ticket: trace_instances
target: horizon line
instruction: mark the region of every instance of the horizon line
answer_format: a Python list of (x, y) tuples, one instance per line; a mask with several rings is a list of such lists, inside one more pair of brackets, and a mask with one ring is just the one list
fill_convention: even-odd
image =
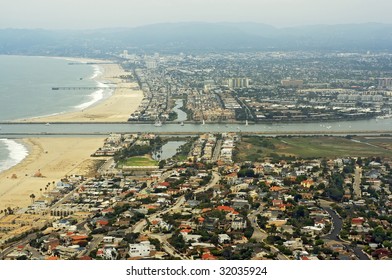
[(271, 24), (262, 22), (248, 21), (218, 21), (214, 22), (206, 21), (181, 21), (173, 22), (165, 21), (167, 22), (148, 23), (139, 25), (131, 26), (122, 26), (104, 27), (82, 28), (61, 28), (39, 27), (0, 27), (0, 30), (35, 30), (58, 31), (89, 31), (100, 30), (123, 29), (134, 29), (151, 26), (166, 25), (192, 24), (209, 24), (213, 25), (226, 24), (247, 24), (262, 25), (273, 28), (278, 29), (282, 29), (299, 28), (321, 26), (329, 26), (327, 27), (336, 26), (364, 25), (392, 25), (392, 23), (378, 22), (371, 21), (367, 22), (334, 23), (331, 24), (327, 23), (301, 24), (286, 25), (284, 26), (278, 26)]

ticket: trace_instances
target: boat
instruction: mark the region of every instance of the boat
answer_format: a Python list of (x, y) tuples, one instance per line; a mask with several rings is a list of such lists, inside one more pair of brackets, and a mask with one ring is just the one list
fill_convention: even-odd
[(182, 123), (179, 125), (184, 126), (184, 122), (180, 122)]
[(245, 125), (248, 126), (248, 120), (246, 120)]
[(203, 118), (202, 125), (205, 125), (205, 120)]
[(47, 126), (48, 126), (51, 124), (49, 123), (44, 124)]

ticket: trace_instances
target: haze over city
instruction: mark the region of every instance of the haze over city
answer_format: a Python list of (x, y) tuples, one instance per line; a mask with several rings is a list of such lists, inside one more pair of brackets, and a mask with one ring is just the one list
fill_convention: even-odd
[(106, 1), (102, 0), (87, 0), (83, 1), (71, 0), (66, 1), (36, 0), (3, 0), (0, 14), (0, 28), (33, 28), (56, 29), (88, 29), (122, 27), (132, 27), (156, 23), (169, 22), (255, 22), (268, 24), (278, 27), (321, 24), (339, 24), (375, 22), (384, 23), (392, 23), (390, 12), (392, 8), (392, 2), (387, 0), (349, 0), (345, 1), (335, 0), (218, 0), (211, 1), (207, 0), (135, 0), (131, 1), (119, 0)]
[[(300, 275), (297, 270), (304, 262), (290, 269), (284, 263), (283, 276), (276, 274), (269, 260), (391, 260), (392, 253), (392, 25), (390, 0), (135, 0), (55, 0), (1, 0), (0, 21), (0, 260), (141, 260), (142, 270), (133, 261), (125, 271), (127, 276), (174, 275), (223, 276), (267, 276), (293, 279), (294, 272), (303, 279), (311, 279), (322, 270), (313, 266)], [(20, 270), (8, 265), (1, 273), (23, 279), (36, 274), (42, 280), (53, 275), (82, 275), (81, 270), (51, 267)], [(142, 260), (226, 260), (224, 267), (205, 268), (207, 262), (179, 264), (190, 271), (172, 269), (174, 262), (168, 262), (167, 270), (151, 269), (156, 263), (145, 264)], [(380, 267), (354, 269), (351, 263), (342, 265), (354, 279), (373, 279)], [(120, 269), (111, 268), (107, 277), (98, 267), (85, 274), (98, 279), (112, 279)], [(331, 269), (322, 268), (325, 278), (339, 272), (335, 263)], [(262, 260), (251, 263), (229, 262), (235, 260)], [(25, 271), (34, 273), (20, 278)]]

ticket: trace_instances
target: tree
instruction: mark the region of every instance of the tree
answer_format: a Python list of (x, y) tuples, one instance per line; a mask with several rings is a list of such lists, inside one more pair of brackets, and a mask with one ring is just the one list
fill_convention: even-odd
[(36, 196), (33, 194), (30, 195), (30, 196), (32, 203), (34, 203)]
[(161, 160), (159, 163), (159, 168), (162, 169), (166, 164), (166, 160)]
[(372, 235), (373, 238), (376, 243), (381, 243), (387, 238), (385, 230), (380, 226), (379, 226), (375, 228)]
[(245, 169), (241, 169), (238, 173), (237, 176), (240, 177), (254, 177), (255, 175), (255, 173), (253, 169), (249, 168), (243, 168)]

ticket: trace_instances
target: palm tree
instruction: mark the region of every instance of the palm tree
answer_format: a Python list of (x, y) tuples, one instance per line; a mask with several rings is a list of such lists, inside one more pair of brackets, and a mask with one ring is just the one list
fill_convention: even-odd
[(30, 197), (32, 201), (33, 204), (35, 200), (35, 195), (33, 194), (31, 194)]

